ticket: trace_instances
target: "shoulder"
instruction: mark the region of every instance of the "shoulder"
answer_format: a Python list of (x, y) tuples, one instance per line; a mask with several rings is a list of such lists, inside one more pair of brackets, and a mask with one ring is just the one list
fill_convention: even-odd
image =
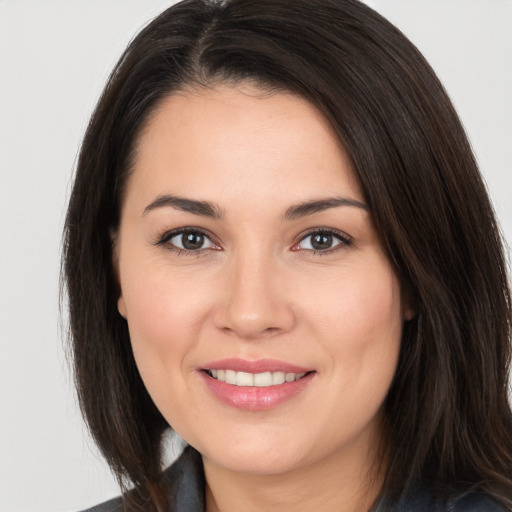
[(455, 498), (448, 503), (447, 512), (506, 512), (506, 509), (500, 504), (486, 494), (481, 492), (474, 492)]
[(118, 497), (105, 502), (83, 511), (81, 512), (123, 512), (124, 508), (123, 505), (123, 501), (121, 497)]
[[(188, 446), (183, 451), (180, 457), (163, 473), (162, 477), (165, 487), (168, 492), (171, 508), (175, 512), (204, 512), (204, 475), (201, 457), (197, 451)], [(81, 512), (124, 512), (124, 501), (122, 497), (118, 497), (105, 502)]]
[(470, 492), (453, 497), (447, 501), (438, 497), (424, 487), (420, 487), (400, 499), (398, 502), (392, 503), (383, 499), (372, 512), (376, 512), (451, 512), (507, 512), (506, 508), (493, 499), (488, 495), (479, 491)]

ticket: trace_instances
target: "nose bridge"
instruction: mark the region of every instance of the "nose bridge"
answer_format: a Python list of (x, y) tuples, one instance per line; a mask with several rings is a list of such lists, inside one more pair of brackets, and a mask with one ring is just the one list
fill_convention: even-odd
[(222, 329), (234, 333), (243, 338), (254, 338), (265, 337), (289, 330), (294, 322), (294, 316), (282, 285), (282, 275), (283, 269), (279, 264), (278, 260), (269, 249), (251, 247), (238, 250), (229, 264), (228, 291), (217, 313), (217, 326)]

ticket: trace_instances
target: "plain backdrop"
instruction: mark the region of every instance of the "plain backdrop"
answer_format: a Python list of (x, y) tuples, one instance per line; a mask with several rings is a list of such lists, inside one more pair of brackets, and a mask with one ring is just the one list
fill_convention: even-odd
[[(0, 512), (62, 512), (79, 510), (118, 494), (117, 486), (86, 433), (76, 405), (59, 323), (58, 288), (60, 240), (66, 202), (78, 148), (89, 116), (111, 68), (130, 39), (148, 20), (173, 2), (158, 0), (0, 0)], [(459, 112), (474, 147), (509, 245), (512, 241), (512, 0), (367, 0), (370, 4), (402, 29), (422, 51), (442, 79)]]

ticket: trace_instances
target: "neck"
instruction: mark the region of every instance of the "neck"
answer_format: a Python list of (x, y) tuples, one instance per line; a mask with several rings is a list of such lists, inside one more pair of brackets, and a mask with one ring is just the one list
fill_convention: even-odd
[(325, 512), (359, 512), (371, 510), (378, 498), (383, 485), (385, 464), (382, 463), (378, 442), (360, 444), (360, 440), (352, 445), (310, 463), (279, 474), (249, 474), (239, 473), (218, 465), (207, 458), (203, 458), (207, 485), (206, 490), (206, 512), (254, 512), (263, 510), (304, 512), (314, 510), (321, 510)]

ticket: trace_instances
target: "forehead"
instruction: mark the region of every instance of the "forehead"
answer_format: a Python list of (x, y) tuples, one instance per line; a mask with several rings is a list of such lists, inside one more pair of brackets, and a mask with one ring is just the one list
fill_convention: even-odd
[(302, 98), (288, 93), (267, 93), (251, 85), (233, 87), (227, 86), (174, 93), (161, 102), (142, 130), (137, 143), (132, 174), (128, 184), (128, 195), (135, 190), (149, 200), (151, 195), (164, 193), (206, 195), (213, 199), (235, 195), (249, 195), (254, 201), (260, 196), (286, 197), (291, 201), (303, 200), (305, 194), (325, 196), (340, 192), (361, 199), (361, 194), (347, 155), (328, 122), (314, 106)]

